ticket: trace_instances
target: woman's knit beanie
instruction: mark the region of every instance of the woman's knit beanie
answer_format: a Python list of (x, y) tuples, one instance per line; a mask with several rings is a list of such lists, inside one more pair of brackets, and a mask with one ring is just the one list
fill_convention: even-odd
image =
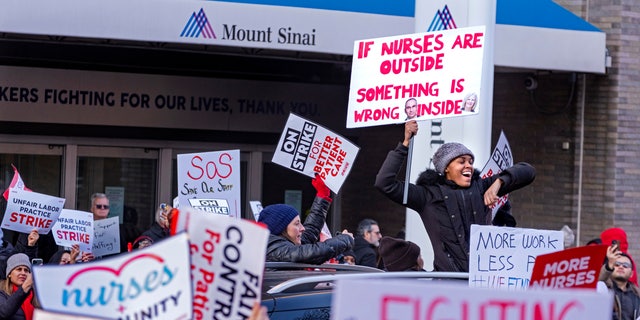
[(266, 224), (271, 234), (275, 235), (279, 235), (286, 229), (288, 225), (293, 219), (299, 215), (297, 211), (292, 207), (288, 205), (284, 204), (274, 204), (266, 207), (260, 212), (258, 221)]

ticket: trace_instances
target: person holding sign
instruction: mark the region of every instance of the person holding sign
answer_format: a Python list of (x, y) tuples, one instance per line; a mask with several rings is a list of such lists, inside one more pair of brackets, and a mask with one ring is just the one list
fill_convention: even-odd
[(27, 255), (22, 253), (18, 253), (11, 256), (7, 261), (7, 268), (6, 275), (7, 279), (0, 282), (0, 319), (32, 319), (33, 311), (38, 305), (33, 292), (33, 281), (31, 271), (31, 264)]
[(321, 264), (352, 248), (354, 242), (353, 235), (346, 230), (332, 238), (320, 242), (320, 233), (324, 224), (329, 207), (332, 201), (330, 197), (330, 191), (320, 176), (316, 176), (311, 182), (317, 192), (309, 214), (302, 225), (299, 214), (293, 207), (285, 204), (276, 204), (267, 206), (260, 212), (258, 222), (265, 223), (270, 232), (266, 254), (266, 261), (275, 262), (293, 262), (315, 264)]
[[(434, 271), (469, 272), (469, 246), (470, 228), (471, 224), (490, 225), (492, 219), (491, 206), (495, 205), (499, 197), (530, 184), (535, 178), (535, 169), (527, 163), (518, 163), (496, 175), (481, 179), (479, 170), (474, 170), (474, 155), (467, 147), (459, 143), (451, 142), (440, 146), (433, 156), (434, 169), (428, 169), (419, 176), (416, 183), (408, 186), (405, 206), (420, 213), (434, 250)], [(396, 178), (407, 156), (410, 140), (418, 131), (418, 123), (413, 120), (405, 123), (404, 140), (393, 150), (389, 152), (376, 177), (375, 187), (393, 201), (402, 204), (404, 199), (404, 182)]]

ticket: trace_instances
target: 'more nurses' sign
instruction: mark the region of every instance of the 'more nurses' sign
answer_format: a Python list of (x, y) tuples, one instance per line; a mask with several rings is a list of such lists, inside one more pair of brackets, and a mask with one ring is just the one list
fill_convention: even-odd
[[(347, 127), (351, 128), (400, 123), (416, 116), (415, 120), (426, 120), (476, 114), (481, 107), (478, 103), (481, 86), (482, 68), (485, 49), (485, 26), (477, 26), (436, 32), (412, 34), (356, 41), (354, 45), (351, 84), (348, 108)], [(415, 110), (406, 110), (404, 105), (411, 106)], [(467, 100), (469, 108), (464, 108)]]

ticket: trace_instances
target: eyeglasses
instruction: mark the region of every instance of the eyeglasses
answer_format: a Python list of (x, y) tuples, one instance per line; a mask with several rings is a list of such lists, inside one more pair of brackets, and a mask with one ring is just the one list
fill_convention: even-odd
[(614, 267), (621, 267), (629, 269), (631, 268), (631, 263), (625, 262), (615, 262), (614, 265)]
[(109, 209), (109, 205), (96, 204), (95, 207), (98, 209)]

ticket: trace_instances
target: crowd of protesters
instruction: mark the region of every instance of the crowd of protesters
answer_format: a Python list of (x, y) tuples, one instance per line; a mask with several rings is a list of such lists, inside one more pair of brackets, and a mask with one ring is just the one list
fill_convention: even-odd
[[(428, 268), (437, 271), (469, 272), (469, 256), (470, 228), (472, 224), (506, 226), (515, 227), (515, 219), (510, 213), (510, 204), (505, 205), (494, 219), (491, 210), (501, 196), (529, 185), (535, 178), (535, 169), (527, 163), (518, 163), (496, 175), (482, 178), (474, 166), (474, 153), (461, 143), (444, 143), (433, 155), (434, 169), (428, 169), (420, 175), (416, 182), (407, 185), (398, 177), (408, 153), (412, 137), (417, 133), (418, 127), (415, 119), (405, 122), (403, 140), (388, 154), (375, 179), (375, 187), (390, 200), (419, 212), (434, 250), (434, 264)], [(296, 209), (286, 204), (270, 204), (260, 211), (258, 219), (269, 231), (265, 260), (271, 262), (293, 262), (309, 264), (342, 263), (363, 265), (389, 271), (424, 271), (425, 267), (419, 245), (400, 238), (383, 236), (379, 224), (373, 219), (363, 219), (358, 225), (355, 236), (347, 230), (323, 239), (322, 232), (332, 200), (330, 190), (318, 174), (311, 182), (317, 193), (304, 221)], [(44, 263), (60, 265), (90, 262), (98, 258), (74, 245), (70, 247), (38, 248), (41, 237), (35, 229), (27, 234), (20, 234), (16, 244), (3, 240), (0, 250), (0, 274), (3, 278), (0, 291), (0, 319), (32, 319), (34, 310), (39, 307), (31, 274), (32, 262), (45, 256)], [(637, 319), (640, 315), (640, 291), (638, 287), (635, 263), (629, 252), (626, 233), (621, 228), (611, 228), (602, 232), (601, 237), (593, 242), (608, 245), (607, 253), (604, 257), (599, 279), (614, 293), (614, 309), (611, 317), (616, 320)], [(143, 249), (170, 236), (173, 207), (161, 203), (156, 212), (154, 222), (146, 231), (126, 236), (120, 234), (124, 251)], [(97, 193), (91, 196), (91, 211), (95, 221), (105, 219), (109, 212), (109, 200), (105, 194)], [(268, 319), (266, 309), (256, 302), (250, 319)]]

